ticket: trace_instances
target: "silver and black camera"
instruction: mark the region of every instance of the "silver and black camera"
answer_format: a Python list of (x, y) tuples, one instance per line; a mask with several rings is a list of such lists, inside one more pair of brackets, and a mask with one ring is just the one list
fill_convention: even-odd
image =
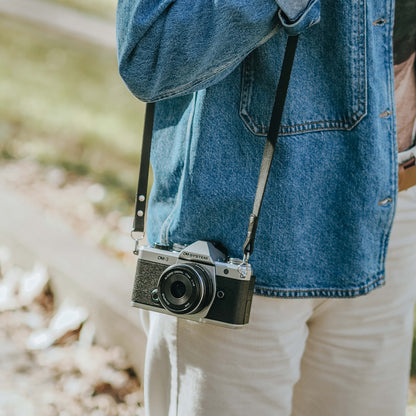
[(138, 253), (138, 259), (131, 305), (145, 309), (160, 312), (195, 321), (213, 323), (218, 325), (235, 327), (248, 324), (253, 294), (255, 278), (252, 273), (251, 265), (239, 259), (230, 259), (211, 242), (199, 241), (185, 247), (174, 244), (172, 247), (159, 245), (141, 247)]

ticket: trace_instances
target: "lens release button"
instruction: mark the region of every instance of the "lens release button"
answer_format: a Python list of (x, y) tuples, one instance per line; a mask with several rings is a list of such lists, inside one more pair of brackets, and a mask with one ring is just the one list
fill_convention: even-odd
[(151, 298), (153, 302), (158, 303), (159, 303), (159, 300), (158, 291), (159, 290), (155, 289), (151, 292)]

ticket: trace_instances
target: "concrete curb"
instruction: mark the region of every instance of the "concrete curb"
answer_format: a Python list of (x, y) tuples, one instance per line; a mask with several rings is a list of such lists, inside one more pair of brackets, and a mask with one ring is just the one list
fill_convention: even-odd
[(50, 217), (40, 208), (8, 185), (0, 182), (0, 244), (9, 247), (13, 253), (13, 261), (23, 267), (32, 267), (34, 262), (38, 260), (47, 266), (51, 275), (53, 289), (59, 303), (64, 298), (69, 298), (78, 304), (86, 306), (90, 312), (91, 318), (97, 328), (97, 341), (103, 346), (118, 345), (124, 348), (130, 361), (141, 379), (143, 375), (145, 344), (146, 337), (140, 323), (139, 310), (130, 306), (130, 300), (134, 271), (126, 268), (123, 264), (105, 254), (96, 247), (84, 240), (59, 219)]

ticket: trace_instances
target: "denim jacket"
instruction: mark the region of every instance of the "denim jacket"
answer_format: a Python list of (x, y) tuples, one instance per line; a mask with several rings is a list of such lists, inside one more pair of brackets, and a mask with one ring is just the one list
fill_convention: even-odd
[(350, 297), (364, 294), (384, 283), (386, 254), (397, 198), (397, 162), (392, 43), (394, 0), (159, 0), (119, 0), (117, 27), (120, 74), (133, 94), (143, 101), (157, 101), (151, 159), (155, 181), (150, 195), (147, 233), (150, 241), (187, 244), (199, 240), (217, 240), (227, 248), (230, 256), (240, 258), (253, 203), (261, 160), (285, 46), (288, 34), (300, 34), (279, 137), (259, 221), (254, 251), (250, 261), (256, 275), (256, 293), (268, 296), (289, 297)]

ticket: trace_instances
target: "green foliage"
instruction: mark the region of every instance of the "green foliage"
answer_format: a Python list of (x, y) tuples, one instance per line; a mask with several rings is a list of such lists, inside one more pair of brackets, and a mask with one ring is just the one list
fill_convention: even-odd
[(137, 179), (140, 143), (140, 133), (142, 126), (144, 105), (134, 98), (127, 90), (118, 74), (115, 51), (109, 50), (58, 35), (45, 29), (31, 26), (0, 17), (0, 154), (7, 159), (29, 157), (45, 164), (59, 166), (81, 175), (88, 175), (124, 198), (128, 192), (133, 192)]
[(412, 346), (412, 356), (410, 372), (410, 376), (412, 377), (416, 377), (416, 309), (415, 307), (414, 316), (414, 334)]
[(410, 372), (410, 376), (412, 377), (416, 377), (416, 342), (415, 335), (413, 339), (412, 350), (412, 358)]

